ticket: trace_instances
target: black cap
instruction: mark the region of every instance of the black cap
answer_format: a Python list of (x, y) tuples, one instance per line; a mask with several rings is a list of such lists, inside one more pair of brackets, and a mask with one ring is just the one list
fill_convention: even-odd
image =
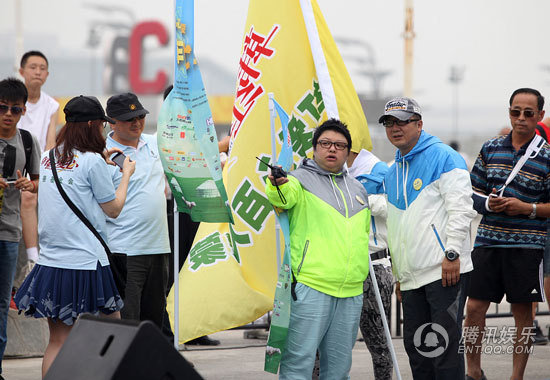
[(111, 96), (108, 100), (106, 110), (108, 115), (113, 118), (123, 121), (128, 121), (138, 116), (141, 116), (149, 113), (142, 105), (139, 101), (136, 95), (130, 92)]
[(102, 106), (98, 99), (93, 96), (85, 96), (81, 95), (71, 99), (64, 108), (65, 118), (67, 122), (84, 122), (94, 120), (104, 120), (112, 123), (116, 123), (114, 120), (106, 116)]

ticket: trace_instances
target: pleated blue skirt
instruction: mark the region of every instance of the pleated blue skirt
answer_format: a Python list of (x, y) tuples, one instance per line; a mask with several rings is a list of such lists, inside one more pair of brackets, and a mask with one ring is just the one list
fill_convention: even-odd
[(75, 270), (36, 265), (26, 278), (14, 297), (17, 308), (27, 316), (38, 318), (48, 317), (55, 321), (59, 320), (67, 325), (71, 326), (79, 315), (83, 313), (91, 313), (97, 315), (101, 313), (110, 314), (122, 308), (123, 302), (117, 289), (109, 266), (102, 267), (98, 261), (96, 270)]

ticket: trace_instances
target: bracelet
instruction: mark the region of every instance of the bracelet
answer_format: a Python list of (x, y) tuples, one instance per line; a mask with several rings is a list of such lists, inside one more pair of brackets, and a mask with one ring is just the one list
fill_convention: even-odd
[(532, 203), (532, 211), (528, 216), (529, 219), (535, 219), (537, 215), (536, 212), (536, 207), (537, 209), (536, 203)]
[(35, 185), (34, 181), (30, 180), (32, 181), (30, 181), (33, 186), (33, 190), (32, 188), (31, 192), (34, 193), (36, 189), (36, 185)]

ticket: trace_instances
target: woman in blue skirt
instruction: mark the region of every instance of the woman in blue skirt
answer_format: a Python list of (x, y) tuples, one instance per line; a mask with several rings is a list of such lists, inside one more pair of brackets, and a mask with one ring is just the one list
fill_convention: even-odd
[[(37, 263), (20, 288), (15, 297), (16, 306), (27, 315), (37, 318), (47, 317), (50, 334), (49, 342), (45, 352), (42, 367), (42, 375), (45, 375), (68, 335), (76, 318), (82, 313), (91, 313), (120, 318), (120, 310), (123, 304), (114, 282), (105, 250), (99, 241), (63, 200), (56, 186), (50, 163), (49, 152), (44, 152), (41, 157), (38, 208), (40, 256)], [(104, 121), (115, 122), (106, 116), (100, 103), (96, 98), (81, 95), (70, 100), (64, 109), (66, 123), (57, 136), (55, 150), (57, 175), (61, 184), (67, 195), (106, 241), (105, 215), (116, 219), (124, 206), (129, 179), (135, 170), (135, 163), (126, 158), (122, 168), (123, 175), (119, 187), (115, 190), (105, 159), (114, 152), (105, 152), (105, 140), (102, 134)]]

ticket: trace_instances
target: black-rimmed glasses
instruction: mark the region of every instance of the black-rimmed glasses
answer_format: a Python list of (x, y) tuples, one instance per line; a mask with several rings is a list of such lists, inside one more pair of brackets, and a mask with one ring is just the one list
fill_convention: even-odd
[(348, 146), (348, 144), (340, 142), (334, 142), (327, 140), (320, 140), (319, 139), (318, 144), (325, 149), (330, 149), (330, 148), (333, 144), (335, 148), (337, 150), (343, 150), (347, 148)]

